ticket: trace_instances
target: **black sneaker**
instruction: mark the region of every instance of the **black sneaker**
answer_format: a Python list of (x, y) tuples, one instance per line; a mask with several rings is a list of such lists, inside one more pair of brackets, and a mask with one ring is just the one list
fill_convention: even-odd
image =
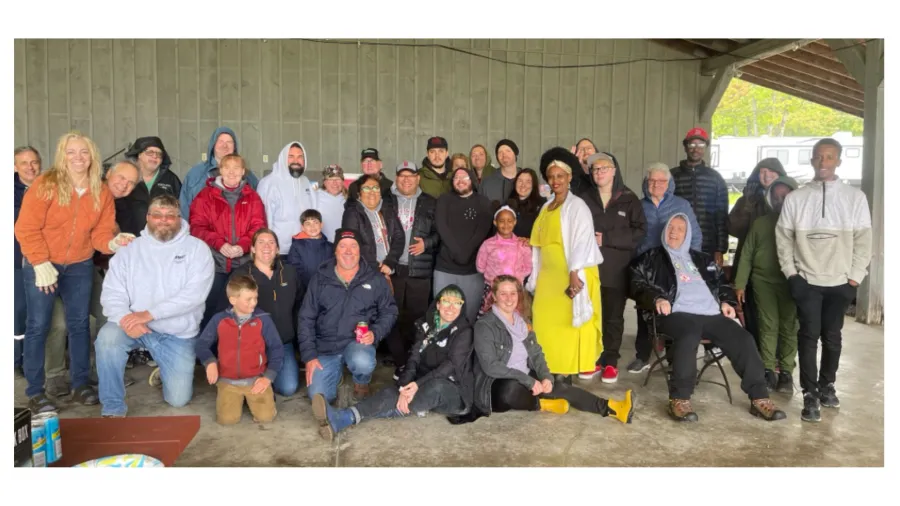
[(135, 366), (147, 365), (153, 360), (148, 350), (139, 349), (141, 350), (136, 350), (133, 354), (133, 362)]
[(36, 414), (50, 412), (55, 412), (59, 410), (56, 406), (43, 392), (33, 397), (29, 398), (28, 407), (32, 414)]
[(627, 367), (627, 372), (637, 374), (649, 370), (651, 364), (639, 358), (635, 358)]
[(394, 381), (398, 381), (399, 379), (403, 374), (405, 370), (405, 366), (400, 366), (395, 368), (395, 370), (393, 374), (393, 379)]
[(775, 390), (778, 378), (774, 370), (765, 369), (765, 376), (767, 388), (770, 393)]
[(831, 408), (840, 408), (840, 403), (836, 393), (835, 388), (833, 383), (830, 383), (819, 389), (819, 397), (821, 406)]
[(52, 397), (59, 398), (70, 394), (70, 387), (64, 375), (51, 378), (47, 378), (45, 385), (45, 393)]
[(819, 404), (819, 400), (816, 395), (810, 392), (804, 393), (804, 407), (801, 413), (801, 420), (809, 422), (818, 422), (821, 420)]
[(777, 383), (775, 388), (776, 392), (789, 394), (793, 394), (793, 381), (792, 376), (789, 372), (781, 371), (778, 375)]

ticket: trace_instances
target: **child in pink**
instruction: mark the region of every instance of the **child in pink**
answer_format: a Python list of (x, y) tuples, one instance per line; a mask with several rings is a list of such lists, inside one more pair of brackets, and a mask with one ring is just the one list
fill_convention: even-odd
[(485, 283), (484, 296), (479, 315), (483, 315), (491, 309), (493, 302), (491, 286), (493, 281), (497, 276), (505, 274), (513, 276), (523, 283), (526, 277), (530, 275), (532, 270), (532, 251), (527, 239), (518, 237), (512, 232), (517, 222), (515, 212), (508, 206), (504, 206), (497, 210), (494, 216), (494, 224), (498, 233), (484, 242), (478, 252), (476, 260), (477, 271), (483, 274)]

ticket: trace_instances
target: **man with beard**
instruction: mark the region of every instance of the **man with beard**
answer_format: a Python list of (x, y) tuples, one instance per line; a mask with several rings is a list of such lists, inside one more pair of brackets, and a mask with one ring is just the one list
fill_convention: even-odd
[(258, 192), (265, 208), (267, 223), (277, 235), (281, 257), (285, 261), (292, 243), (292, 237), (301, 231), (300, 215), (306, 210), (316, 208), (316, 194), (308, 178), (303, 175), (308, 164), (308, 153), (298, 140), (285, 145), (273, 167), (272, 172), (261, 180), (258, 187)]
[(447, 165), (448, 153), (448, 144), (445, 138), (436, 136), (429, 139), (427, 143), (427, 156), (423, 160), (420, 172), (421, 177), (420, 186), (423, 192), (437, 199), (443, 194), (451, 190), (451, 182)]
[[(391, 194), (392, 181), (386, 177), (382, 171), (382, 162), (380, 159), (378, 150), (374, 148), (366, 148), (361, 153), (361, 160), (360, 165), (362, 174), (375, 177), (379, 184), (383, 199), (389, 199)], [(349, 193), (348, 202), (359, 199), (360, 188), (361, 184), (358, 179), (350, 184), (348, 189)]]
[(721, 267), (723, 263), (723, 256), (728, 247), (727, 219), (728, 215), (728, 189), (722, 176), (715, 170), (705, 165), (703, 158), (709, 142), (709, 136), (703, 128), (695, 127), (688, 132), (683, 142), (686, 158), (670, 171), (675, 184), (675, 195), (681, 197), (690, 202), (702, 231), (702, 251), (714, 257), (715, 263)]
[(129, 351), (139, 347), (148, 348), (159, 365), (165, 401), (176, 408), (186, 405), (191, 399), (195, 360), (194, 343), (204, 311), (206, 299), (213, 283), (214, 267), (209, 247), (202, 241), (190, 235), (188, 224), (181, 216), (178, 200), (169, 195), (160, 195), (150, 202), (145, 231), (127, 247), (120, 249), (110, 262), (110, 269), (104, 281), (101, 302), (108, 321), (99, 332), (95, 345), (99, 382), (99, 394), (103, 417), (124, 417), (127, 411), (123, 378)]
[(124, 156), (136, 165), (140, 172), (140, 178), (130, 193), (121, 198), (117, 198), (115, 202), (116, 212), (116, 220), (122, 232), (140, 235), (146, 224), (146, 217), (150, 202), (154, 197), (164, 194), (174, 195), (177, 199), (180, 194), (182, 185), (180, 178), (173, 172), (169, 170), (172, 162), (159, 137), (152, 136), (138, 138)]
[[(474, 191), (475, 176), (472, 171), (460, 168), (452, 172), (452, 191), (441, 196), (437, 201), (435, 214), (436, 226), (441, 245), (435, 267), (433, 289), (435, 296), (446, 286), (454, 284), (462, 289), (466, 300), (481, 300), (484, 290), (483, 274), (478, 272), (476, 266), (477, 253), (481, 245), (489, 236), (493, 223), (492, 201)], [(480, 304), (467, 304), (466, 310), (469, 321), (476, 321)]]
[(519, 153), (519, 148), (514, 142), (508, 139), (503, 139), (497, 143), (495, 153), (501, 168), (484, 178), (478, 191), (498, 207), (505, 204), (515, 188), (515, 181), (519, 171), (517, 164), (517, 157)]

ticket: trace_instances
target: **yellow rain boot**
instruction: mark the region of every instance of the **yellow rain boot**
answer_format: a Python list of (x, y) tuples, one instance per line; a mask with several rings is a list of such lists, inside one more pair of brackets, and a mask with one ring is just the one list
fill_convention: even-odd
[(539, 399), (540, 410), (543, 411), (559, 414), (564, 414), (568, 412), (569, 408), (569, 403), (564, 399)]
[(609, 415), (617, 419), (622, 422), (627, 424), (632, 422), (632, 417), (634, 409), (634, 404), (636, 396), (631, 390), (626, 391), (624, 400), (620, 401), (610, 399), (608, 402), (608, 407), (610, 411)]

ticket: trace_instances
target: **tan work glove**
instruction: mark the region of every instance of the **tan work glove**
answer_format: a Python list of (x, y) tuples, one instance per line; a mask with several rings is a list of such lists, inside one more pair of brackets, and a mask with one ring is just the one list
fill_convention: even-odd
[(34, 266), (35, 276), (35, 285), (40, 288), (44, 288), (52, 286), (56, 284), (58, 280), (58, 272), (55, 268), (52, 263), (48, 261)]
[(129, 244), (135, 237), (135, 235), (128, 233), (120, 233), (114, 237), (108, 244), (109, 249), (114, 253), (121, 247)]

